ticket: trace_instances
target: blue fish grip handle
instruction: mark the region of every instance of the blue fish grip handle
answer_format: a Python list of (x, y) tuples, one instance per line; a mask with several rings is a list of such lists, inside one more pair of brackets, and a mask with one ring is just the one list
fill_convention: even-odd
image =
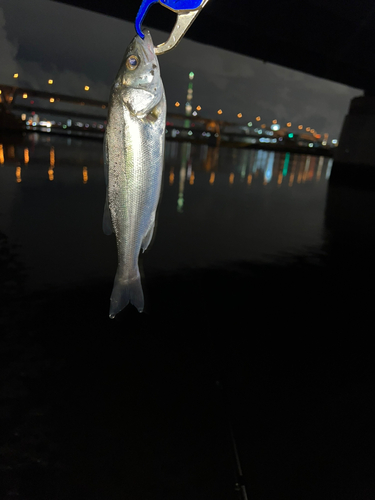
[(143, 0), (136, 17), (135, 24), (135, 28), (138, 35), (143, 39), (144, 35), (141, 29), (141, 25), (149, 9), (153, 4), (158, 3), (176, 12), (184, 11), (188, 11), (197, 9), (202, 4), (202, 0)]

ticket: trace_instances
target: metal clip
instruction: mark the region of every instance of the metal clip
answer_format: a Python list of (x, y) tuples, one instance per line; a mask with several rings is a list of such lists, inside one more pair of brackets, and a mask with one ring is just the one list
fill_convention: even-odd
[(151, 5), (158, 2), (165, 7), (171, 10), (177, 14), (177, 19), (174, 27), (167, 41), (155, 47), (155, 54), (158, 55), (163, 54), (173, 49), (180, 41), (203, 8), (209, 0), (143, 0), (143, 1), (136, 17), (135, 26), (137, 32), (140, 37), (144, 39), (144, 35), (141, 30), (141, 26), (142, 22), (145, 17), (147, 12)]

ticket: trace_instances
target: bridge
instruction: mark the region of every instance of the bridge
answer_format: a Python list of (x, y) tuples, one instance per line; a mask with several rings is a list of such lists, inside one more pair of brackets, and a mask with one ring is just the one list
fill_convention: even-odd
[[(373, 1), (365, 0), (358, 2), (343, 2), (339, 0), (316, 0), (312, 2), (269, 0), (265, 2), (253, 2), (241, 0), (210, 0), (189, 30), (186, 37), (192, 40), (249, 56), (371, 92), (375, 90), (375, 68), (372, 62), (375, 58), (375, 5)], [(116, 0), (90, 0), (57, 0), (63, 3), (122, 19), (133, 23), (142, 0), (127, 0), (123, 2)], [(174, 24), (176, 17), (174, 13), (156, 4), (150, 9), (146, 19), (146, 24), (154, 28), (170, 32)]]

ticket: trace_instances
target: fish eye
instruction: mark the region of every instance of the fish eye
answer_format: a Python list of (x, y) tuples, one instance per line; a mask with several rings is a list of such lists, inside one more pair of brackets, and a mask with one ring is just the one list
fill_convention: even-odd
[(130, 70), (134, 70), (138, 67), (139, 63), (140, 62), (138, 57), (135, 55), (130, 55), (126, 61), (126, 67)]

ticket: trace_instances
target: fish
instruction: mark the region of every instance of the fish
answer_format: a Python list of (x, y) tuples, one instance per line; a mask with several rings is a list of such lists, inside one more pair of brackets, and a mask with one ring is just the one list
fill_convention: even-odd
[(159, 65), (150, 32), (145, 30), (144, 39), (136, 35), (127, 48), (119, 70), (111, 89), (108, 110), (108, 117), (104, 140), (104, 168), (106, 187), (106, 197), (103, 218), (103, 230), (106, 235), (115, 233), (117, 246), (118, 262), (110, 303), (109, 316), (112, 319), (131, 302), (141, 313), (144, 308), (144, 298), (138, 262), (140, 251), (145, 251), (149, 246), (154, 233), (156, 212), (160, 196), (164, 157), (166, 117), (166, 98)]

